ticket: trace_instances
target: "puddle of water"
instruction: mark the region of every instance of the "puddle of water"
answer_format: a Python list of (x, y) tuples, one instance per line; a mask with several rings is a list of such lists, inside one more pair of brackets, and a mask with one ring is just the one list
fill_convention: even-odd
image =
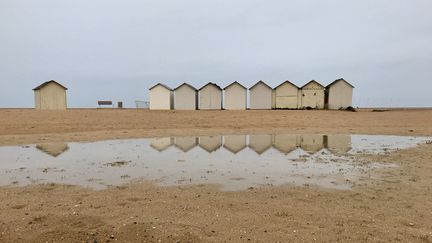
[(396, 150), (414, 147), (431, 139), (430, 138), (397, 136), (339, 135), (328, 135), (306, 134), (302, 135), (284, 134), (275, 135), (240, 135), (185, 137), (175, 137), (144, 139), (113, 140), (85, 143), (51, 143), (23, 146), (0, 146), (0, 185), (26, 185), (34, 183), (58, 183), (84, 186), (101, 189), (111, 185), (120, 185), (138, 179), (151, 181), (160, 185), (221, 184), (225, 190), (239, 190), (266, 185), (315, 185), (326, 188), (349, 189), (359, 180), (369, 178), (372, 170), (395, 165), (375, 163), (362, 164), (355, 162), (355, 154), (380, 154), (389, 153)]

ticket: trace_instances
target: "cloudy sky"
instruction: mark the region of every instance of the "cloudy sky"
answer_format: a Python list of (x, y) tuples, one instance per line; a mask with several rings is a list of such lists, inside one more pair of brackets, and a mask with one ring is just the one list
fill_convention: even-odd
[(301, 86), (313, 78), (326, 85), (337, 78), (343, 77), (355, 86), (354, 101), (356, 106), (432, 106), (432, 1), (428, 0), (300, 0), (296, 1), (278, 0), (181, 0), (90, 0), (0, 0), (0, 107), (33, 107), (32, 88), (45, 81), (54, 79), (68, 87), (68, 107), (95, 107), (97, 100), (123, 100), (127, 106), (132, 107), (135, 100), (146, 100), (149, 87), (160, 81), (172, 87), (188, 81), (197, 88), (210, 80), (224, 86), (236, 80), (249, 87), (259, 80), (266, 80), (272, 87), (287, 79)]

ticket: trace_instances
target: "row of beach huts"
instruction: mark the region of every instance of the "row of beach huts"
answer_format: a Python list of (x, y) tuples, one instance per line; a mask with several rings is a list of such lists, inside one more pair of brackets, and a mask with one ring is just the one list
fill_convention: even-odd
[[(198, 89), (187, 83), (184, 83), (173, 89), (166, 85), (161, 83), (156, 84), (149, 89), (149, 109), (154, 110), (219, 110), (223, 109), (230, 110), (244, 110), (249, 109), (253, 110), (272, 109), (344, 109), (352, 106), (353, 91), (354, 86), (342, 78), (336, 80), (325, 86), (314, 80), (311, 81), (300, 87), (289, 81), (285, 81), (274, 88), (271, 87), (263, 81), (259, 81), (248, 89), (237, 81), (230, 84), (223, 88), (214, 83), (210, 82)], [(249, 108), (248, 105), (248, 97), (249, 99)]]
[[(259, 81), (248, 89), (237, 81), (230, 84), (223, 88), (214, 83), (210, 82), (198, 89), (187, 83), (184, 83), (173, 89), (164, 84), (160, 83), (153, 86), (149, 90), (149, 109), (154, 110), (219, 110), (224, 109), (228, 110), (289, 109), (344, 109), (352, 106), (353, 92), (354, 86), (342, 78), (336, 80), (325, 86), (313, 80), (300, 87), (289, 81), (285, 81), (274, 88), (271, 87), (263, 81)], [(67, 88), (54, 80), (50, 80), (34, 88), (35, 106), (36, 109), (67, 109)]]

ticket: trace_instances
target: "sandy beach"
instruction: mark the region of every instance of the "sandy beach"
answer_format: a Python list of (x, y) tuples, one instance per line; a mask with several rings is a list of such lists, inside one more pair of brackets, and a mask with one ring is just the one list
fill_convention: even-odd
[(414, 110), (400, 110), (381, 112), (372, 112), (368, 110), (357, 112), (291, 110), (235, 111), (154, 111), (130, 109), (126, 110), (106, 109), (73, 109), (65, 111), (38, 111), (31, 109), (0, 109), (0, 144), (7, 145), (36, 143), (47, 141), (95, 141), (105, 139), (154, 137), (192, 135), (233, 134), (301, 133), (356, 134), (409, 135), (432, 135), (432, 109)]
[[(427, 142), (416, 147), (383, 154), (369, 155), (360, 154), (355, 157), (359, 165), (378, 162), (395, 166), (382, 170), (374, 170), (368, 174), (370, 178), (357, 182), (350, 190), (338, 190), (309, 185), (292, 185), (251, 187), (245, 190), (230, 191), (222, 190), (219, 185), (205, 184), (182, 186), (161, 186), (145, 181), (134, 182), (99, 190), (77, 186), (48, 183), (24, 186), (14, 185), (0, 187), (0, 242), (294, 242), (432, 242), (432, 145)], [(41, 143), (97, 141), (101, 140), (175, 136), (186, 136), (240, 134), (356, 134), (422, 136), (432, 136), (432, 110), (397, 110), (381, 112), (362, 110), (358, 112), (326, 111), (167, 111), (92, 109), (75, 109), (64, 111), (37, 111), (29, 109), (1, 109), (0, 114), (0, 145), (5, 146), (18, 146)]]

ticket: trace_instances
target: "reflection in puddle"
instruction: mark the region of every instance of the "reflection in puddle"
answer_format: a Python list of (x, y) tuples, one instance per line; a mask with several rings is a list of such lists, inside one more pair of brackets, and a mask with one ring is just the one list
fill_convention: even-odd
[(173, 138), (167, 137), (165, 138), (156, 138), (152, 139), (151, 143), (151, 147), (159, 151), (162, 151), (169, 147), (173, 144)]
[(203, 137), (199, 137), (199, 146), (205, 150), (210, 153), (219, 149), (222, 145), (222, 136), (201, 136)]
[(268, 150), (271, 146), (272, 148), (272, 136), (270, 135), (250, 135), (249, 138), (249, 142), (248, 146), (258, 154), (260, 155), (261, 154)]
[(103, 141), (88, 143), (72, 143), (42, 144), (27, 146), (0, 146), (0, 185), (25, 185), (33, 183), (60, 183), (87, 186), (98, 189), (111, 185), (119, 185), (138, 179), (153, 181), (160, 185), (180, 185), (209, 183), (222, 185), (225, 190), (239, 190), (266, 185), (315, 185), (328, 188), (349, 189), (359, 180), (368, 178), (374, 169), (395, 166), (376, 163), (363, 164), (356, 162), (355, 155), (360, 154), (378, 154), (389, 153), (395, 150), (413, 147), (425, 142), (431, 138), (395, 136), (337, 135), (325, 135), (309, 134), (303, 135), (285, 134), (275, 135), (238, 135), (137, 139)]
[(246, 136), (247, 135), (226, 135), (228, 136), (224, 136), (224, 148), (235, 154), (241, 151), (245, 148), (247, 147)]
[(196, 137), (176, 137), (175, 140), (175, 146), (184, 152), (187, 152), (193, 148), (198, 145), (198, 138)]
[(54, 157), (56, 157), (63, 153), (69, 149), (68, 145), (65, 143), (46, 143), (42, 144), (38, 144), (37, 143), (36, 148)]

